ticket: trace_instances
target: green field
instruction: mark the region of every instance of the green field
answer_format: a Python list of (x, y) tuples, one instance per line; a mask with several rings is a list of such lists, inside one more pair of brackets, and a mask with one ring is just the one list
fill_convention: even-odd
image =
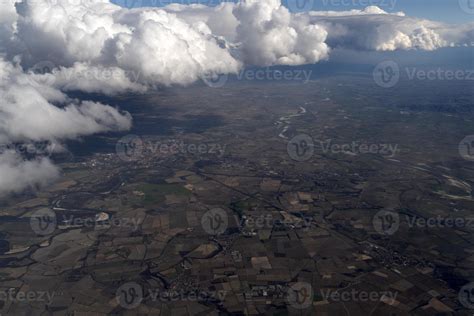
[(145, 206), (150, 206), (159, 203), (164, 203), (166, 195), (176, 195), (187, 196), (192, 193), (179, 184), (157, 184), (145, 183), (141, 183), (132, 187), (132, 191), (139, 191), (144, 193), (144, 197), (136, 197), (135, 202), (141, 203)]

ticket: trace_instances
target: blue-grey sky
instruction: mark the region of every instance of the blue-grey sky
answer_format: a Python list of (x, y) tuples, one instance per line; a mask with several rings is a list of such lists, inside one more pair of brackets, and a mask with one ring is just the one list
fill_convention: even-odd
[[(369, 5), (376, 5), (389, 12), (393, 12), (404, 11), (407, 15), (419, 17), (451, 23), (465, 23), (474, 21), (474, 0), (282, 0), (282, 2), (294, 11), (315, 10), (333, 10), (340, 11), (364, 8)], [(112, 0), (112, 2), (120, 4), (126, 3), (126, 5), (136, 4), (138, 6), (139, 4), (149, 6), (160, 6), (168, 4), (172, 2), (185, 4), (196, 3), (200, 3), (210, 5), (215, 5), (223, 1), (221, 0)], [(229, 0), (226, 2), (237, 2), (237, 0)], [(468, 9), (463, 11), (463, 7)]]

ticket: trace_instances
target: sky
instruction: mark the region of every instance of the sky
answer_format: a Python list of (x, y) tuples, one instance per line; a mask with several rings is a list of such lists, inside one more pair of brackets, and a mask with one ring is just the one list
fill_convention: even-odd
[[(474, 21), (474, 0), (283, 0), (285, 5), (294, 11), (316, 10), (325, 11), (329, 10), (340, 11), (355, 9), (362, 9), (370, 5), (375, 5), (388, 12), (393, 12), (404, 11), (407, 15), (450, 23), (465, 23)], [(215, 5), (224, 1), (216, 0), (113, 0), (113, 2), (123, 6), (140, 6), (144, 5), (151, 6), (162, 6), (171, 3), (179, 3), (183, 4), (198, 3), (209, 5)], [(461, 8), (463, 7), (472, 8), (472, 10), (467, 12)], [(235, 1), (226, 1), (229, 2), (237, 2)]]
[[(395, 10), (404, 11), (407, 15), (420, 17), (440, 21), (451, 23), (465, 23), (474, 21), (474, 0), (398, 0), (396, 3)], [(469, 13), (462, 9), (460, 2), (464, 2), (466, 6), (471, 5), (473, 12)]]

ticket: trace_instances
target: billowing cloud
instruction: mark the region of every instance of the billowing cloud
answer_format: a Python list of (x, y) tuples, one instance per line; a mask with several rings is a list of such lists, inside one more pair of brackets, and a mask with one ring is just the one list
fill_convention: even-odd
[(229, 49), (233, 57), (245, 65), (269, 66), (274, 65), (298, 65), (318, 62), (328, 57), (329, 49), (324, 42), (327, 35), (326, 31), (317, 25), (311, 25), (302, 22), (277, 0), (266, 0), (262, 1), (244, 1), (237, 3), (223, 3), (215, 7), (210, 7), (203, 5), (184, 5), (172, 4), (162, 9), (173, 14), (192, 25), (200, 23), (205, 23), (219, 43)]
[(362, 10), (355, 9), (346, 11), (311, 11), (307, 13), (301, 13), (297, 15), (306, 15), (318, 17), (332, 17), (355, 16), (378, 15), (386, 15), (405, 16), (404, 12), (389, 13), (376, 6), (369, 6)]
[(388, 13), (373, 5), (363, 10), (337, 11), (316, 11), (300, 13), (292, 13), (277, 0), (248, 0), (235, 3), (223, 3), (217, 6), (171, 4), (162, 8), (146, 8), (126, 9), (112, 4), (105, 0), (82, 1), (60, 0), (54, 1), (39, 0), (16, 3), (16, 11), (12, 3), (3, 4), (5, 11), (0, 17), (6, 35), (4, 41), (10, 44), (0, 48), (11, 57), (20, 55), (22, 67), (29, 68), (39, 62), (50, 61), (66, 73), (68, 67), (98, 69), (123, 71), (123, 77), (113, 83), (98, 79), (93, 85), (81, 84), (77, 81), (66, 86), (71, 89), (76, 88), (90, 92), (92, 86), (97, 93), (101, 91), (101, 83), (107, 86), (102, 90), (114, 94), (113, 84), (117, 84), (117, 91), (125, 89), (142, 90), (144, 86), (153, 86), (178, 84), (186, 85), (210, 74), (238, 72), (241, 67), (249, 64), (258, 66), (281, 65), (301, 65), (329, 59), (331, 48), (384, 51), (414, 49), (433, 50), (448, 46), (472, 45), (474, 24), (455, 26), (427, 20), (408, 17), (402, 12)]
[(150, 8), (130, 10), (121, 8), (106, 1), (87, 2), (80, 5), (71, 4), (70, 0), (59, 0), (57, 5), (45, 4), (42, 0), (23, 2), (17, 6), (19, 12), (17, 37), (22, 40), (27, 52), (35, 52), (23, 56), (23, 66), (30, 66), (42, 61), (51, 61), (59, 66), (68, 67), (79, 61), (92, 67), (104, 66), (121, 68), (126, 73), (140, 74), (139, 82), (154, 85), (189, 84), (210, 73), (224, 73), (237, 72), (241, 63), (233, 58), (228, 50), (220, 46), (205, 22), (187, 23), (175, 15), (164, 10)]
[(171, 5), (164, 8), (189, 22), (204, 21), (215, 35), (225, 38), (235, 57), (245, 64), (267, 65), (312, 63), (327, 59), (332, 48), (374, 51), (387, 51), (416, 49), (429, 51), (450, 46), (472, 46), (474, 42), (474, 23), (454, 25), (406, 16), (403, 12), (388, 13), (376, 6), (370, 6), (362, 10), (336, 11), (315, 11), (292, 14), (276, 0), (265, 0), (261, 1), (249, 0), (234, 4), (228, 4), (211, 8), (200, 5), (187, 6), (179, 5)]
[(57, 177), (58, 171), (48, 158), (40, 157), (29, 161), (18, 152), (3, 149), (10, 148), (10, 144), (47, 141), (58, 142), (65, 139), (71, 139), (100, 132), (123, 130), (131, 128), (131, 116), (127, 113), (121, 113), (116, 109), (108, 105), (87, 101), (73, 100), (52, 85), (51, 78), (40, 75), (25, 73), (17, 66), (0, 58), (0, 143), (2, 144), (0, 154), (0, 195), (19, 191), (23, 188), (35, 188), (45, 184)]
[(434, 50), (448, 45), (447, 41), (443, 39), (438, 29), (441, 29), (441, 25), (428, 21), (414, 19), (396, 15), (382, 15), (368, 15), (364, 17), (360, 15), (339, 17), (320, 17), (312, 16), (311, 20), (316, 21), (328, 31), (329, 35), (327, 41), (331, 47), (360, 50), (392, 51), (401, 49), (404, 50), (411, 49)]
[(87, 63), (76, 62), (72, 67), (57, 67), (50, 62), (41, 62), (36, 64), (30, 72), (30, 76), (34, 79), (41, 82), (47, 82), (51, 85), (63, 91), (81, 91), (89, 93), (99, 93), (107, 95), (115, 95), (130, 92), (141, 93), (146, 91), (147, 87), (138, 83), (141, 73), (132, 71), (126, 71), (121, 68), (115, 67), (93, 66)]
[(240, 46), (241, 57), (247, 63), (266, 66), (275, 65), (298, 65), (310, 63), (314, 63), (327, 58), (329, 53), (329, 49), (325, 42), (327, 35), (326, 30), (315, 24), (302, 23), (302, 21), (295, 18), (286, 7), (282, 6), (280, 0), (269, 0), (265, 1), (248, 1), (238, 4), (235, 8), (233, 12), (239, 23), (237, 27), (237, 35), (236, 39)]
[(131, 116), (127, 113), (121, 113), (116, 109), (110, 106), (88, 101), (81, 101), (70, 99), (61, 91), (53, 87), (49, 79), (39, 75), (24, 73), (19, 67), (0, 59), (0, 142), (23, 141), (40, 141), (62, 139), (71, 139), (100, 132), (116, 130), (125, 130), (131, 128)]
[(433, 21), (405, 16), (404, 12), (399, 12), (390, 14), (377, 7), (372, 6), (362, 10), (317, 12), (317, 11), (301, 14), (301, 18), (308, 17), (308, 23), (314, 23), (322, 26), (328, 33), (327, 43), (330, 47), (357, 50), (364, 50), (387, 51), (417, 49), (430, 51), (449, 46), (460, 46), (471, 45), (474, 40), (474, 24), (467, 24), (459, 26), (455, 26)]
[(177, 16), (179, 18), (183, 20), (190, 25), (194, 25), (204, 23), (209, 27), (212, 33), (216, 38), (225, 40), (231, 43), (235, 42), (237, 34), (236, 33), (239, 22), (233, 12), (236, 6), (235, 3), (228, 2), (224, 2), (214, 7), (197, 4), (186, 5), (178, 4), (171, 4), (163, 8), (162, 9)]
[(59, 176), (59, 170), (49, 159), (44, 157), (33, 160), (26, 160), (18, 154), (12, 151), (8, 151), (0, 154), (0, 196), (5, 194), (22, 192), (26, 188), (34, 190), (48, 184)]

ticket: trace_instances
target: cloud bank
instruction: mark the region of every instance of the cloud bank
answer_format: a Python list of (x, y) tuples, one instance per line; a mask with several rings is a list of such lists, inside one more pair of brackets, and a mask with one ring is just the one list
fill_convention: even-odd
[[(71, 139), (100, 132), (105, 132), (115, 130), (125, 130), (131, 128), (131, 116), (127, 113), (121, 113), (116, 109), (108, 105), (87, 101), (73, 100), (52, 85), (50, 75), (39, 75), (23, 72), (19, 65), (14, 65), (0, 58), (0, 141), (2, 149), (7, 148), (9, 144), (16, 143), (42, 142), (47, 141), (55, 143), (65, 139)], [(47, 157), (42, 157), (29, 161), (22, 157), (20, 153), (9, 150), (3, 150), (0, 154), (0, 194), (17, 192), (24, 188), (35, 188), (54, 180), (59, 174), (57, 169)]]
[[(132, 124), (131, 116), (109, 105), (69, 98), (67, 92), (74, 91), (112, 95), (130, 92), (140, 93), (160, 86), (187, 85), (212, 75), (236, 73), (245, 66), (300, 65), (320, 62), (329, 59), (333, 48), (368, 51), (387, 51), (417, 49), (430, 51), (449, 46), (471, 46), (474, 41), (474, 24), (453, 25), (405, 16), (404, 12), (388, 13), (374, 6), (361, 10), (292, 13), (277, 0), (249, 0), (236, 3), (223, 3), (215, 7), (173, 4), (162, 8), (146, 8), (126, 9), (110, 3), (106, 0), (52, 0), (18, 1), (0, 1), (0, 142), (4, 144), (45, 141), (59, 144), (63, 141), (101, 132), (127, 130)], [(58, 170), (47, 157), (30, 160), (17, 153), (7, 151), (0, 154), (0, 194), (19, 192), (24, 188), (35, 188), (58, 176)]]
[(25, 188), (34, 190), (47, 184), (59, 176), (60, 173), (57, 167), (53, 165), (49, 159), (45, 158), (40, 158), (33, 160), (25, 160), (15, 152), (9, 151), (0, 155), (0, 170), (1, 174), (0, 181), (0, 193), (4, 194), (19, 193), (25, 190)]

